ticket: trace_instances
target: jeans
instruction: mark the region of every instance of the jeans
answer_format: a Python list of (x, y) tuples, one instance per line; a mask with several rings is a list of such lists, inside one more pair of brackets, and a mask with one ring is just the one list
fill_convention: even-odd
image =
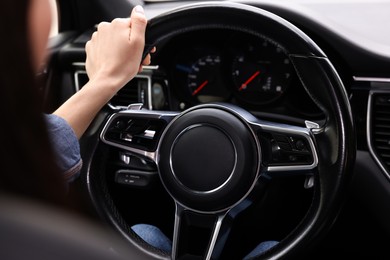
[(131, 227), (134, 232), (141, 237), (144, 241), (153, 246), (169, 253), (171, 252), (172, 248), (172, 243), (170, 239), (157, 227), (152, 225), (144, 224), (137, 224)]

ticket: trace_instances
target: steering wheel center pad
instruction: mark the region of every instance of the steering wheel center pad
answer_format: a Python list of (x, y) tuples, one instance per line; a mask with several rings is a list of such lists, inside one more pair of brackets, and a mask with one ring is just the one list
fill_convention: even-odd
[(260, 147), (251, 128), (246, 125), (245, 121), (230, 112), (217, 107), (199, 106), (182, 114), (169, 125), (162, 137), (159, 149), (159, 159), (158, 164), (161, 178), (168, 192), (181, 204), (196, 211), (205, 212), (218, 212), (230, 208), (240, 201), (252, 188), (257, 178), (260, 165)]
[(184, 130), (176, 139), (172, 146), (171, 161), (171, 170), (177, 180), (186, 187), (195, 192), (204, 193), (209, 193), (219, 189), (229, 180), (233, 173), (237, 160), (235, 145), (231, 141), (229, 136), (225, 134), (223, 130), (218, 129), (218, 127), (210, 125), (203, 125), (199, 124), (190, 126)]

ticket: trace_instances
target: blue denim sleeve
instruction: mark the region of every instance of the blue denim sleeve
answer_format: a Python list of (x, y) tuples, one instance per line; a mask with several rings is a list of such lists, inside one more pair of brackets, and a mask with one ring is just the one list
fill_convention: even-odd
[(53, 114), (45, 114), (49, 134), (55, 154), (57, 164), (62, 172), (66, 181), (70, 182), (74, 180), (79, 176), (82, 165), (82, 161), (80, 153), (80, 149), (78, 140), (73, 130), (67, 122), (62, 118)]

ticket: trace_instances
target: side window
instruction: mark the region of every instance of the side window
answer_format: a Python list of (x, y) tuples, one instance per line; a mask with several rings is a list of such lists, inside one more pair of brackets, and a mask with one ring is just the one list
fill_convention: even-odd
[(58, 15), (57, 4), (56, 0), (49, 0), (50, 2), (52, 14), (52, 24), (51, 28), (50, 37), (54, 36), (58, 34)]

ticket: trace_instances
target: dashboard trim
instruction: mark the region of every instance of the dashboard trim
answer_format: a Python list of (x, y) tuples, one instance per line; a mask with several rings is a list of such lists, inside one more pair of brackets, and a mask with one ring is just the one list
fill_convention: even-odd
[(367, 82), (383, 82), (390, 83), (390, 78), (385, 78), (369, 77), (363, 77), (353, 76), (354, 81)]
[[(390, 181), (390, 172), (386, 169), (381, 161), (375, 152), (373, 148), (373, 144), (371, 140), (371, 136), (372, 132), (371, 129), (372, 117), (371, 115), (372, 111), (373, 95), (376, 94), (380, 93), (385, 94), (390, 94), (390, 89), (386, 91), (387, 90), (378, 90), (374, 89), (369, 92), (367, 112), (367, 123), (366, 127), (367, 137), (366, 135), (368, 148), (371, 155), (374, 159), (375, 161), (383, 172), (388, 180)], [(390, 78), (389, 81), (387, 82), (390, 82)]]

